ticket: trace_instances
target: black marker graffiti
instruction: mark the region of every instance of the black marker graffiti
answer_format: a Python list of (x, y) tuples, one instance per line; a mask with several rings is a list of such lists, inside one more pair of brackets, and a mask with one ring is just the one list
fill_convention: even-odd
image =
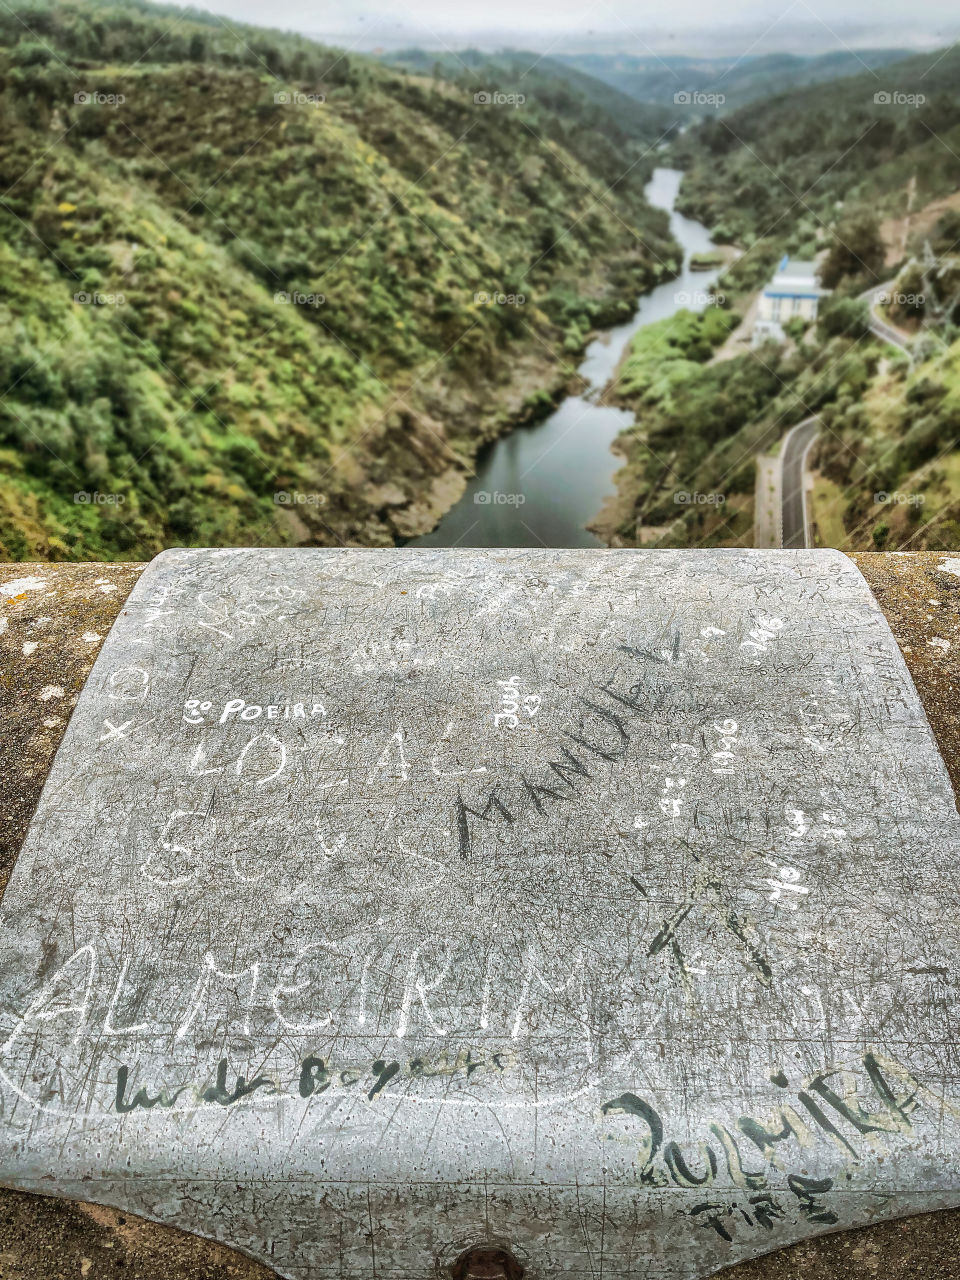
[[(819, 1097), (861, 1135), (880, 1132), (902, 1136), (912, 1131), (912, 1116), (925, 1090), (911, 1072), (895, 1061), (869, 1051), (862, 1056), (859, 1072), (831, 1067), (806, 1078), (793, 1092), (813, 1124), (809, 1123), (795, 1106), (787, 1102), (766, 1120), (741, 1115), (736, 1124), (739, 1134), (756, 1148), (768, 1166), (776, 1164), (779, 1145), (793, 1141), (806, 1150), (817, 1140), (829, 1140), (851, 1162), (861, 1159), (855, 1138), (850, 1140), (811, 1095)], [(752, 1193), (742, 1203), (703, 1199), (689, 1209), (690, 1216), (728, 1242), (738, 1222), (768, 1230), (784, 1212), (765, 1171), (745, 1168), (737, 1138), (728, 1126), (715, 1122), (709, 1125), (713, 1142), (699, 1141), (696, 1163), (673, 1141), (665, 1141), (664, 1119), (650, 1102), (628, 1091), (601, 1105), (602, 1115), (623, 1115), (639, 1122), (639, 1182), (656, 1187), (707, 1188), (717, 1182), (722, 1160), (728, 1178), (735, 1188)], [(835, 1187), (831, 1178), (813, 1178), (801, 1172), (786, 1173), (787, 1190), (796, 1198), (799, 1215), (811, 1223), (827, 1226), (838, 1223), (837, 1214), (821, 1199)], [(881, 1104), (878, 1111), (867, 1111), (857, 1095), (858, 1086), (867, 1083)], [(783, 1072), (773, 1073), (770, 1081), (778, 1088), (791, 1088)], [(960, 1109), (930, 1094), (931, 1098), (960, 1116)], [(837, 1078), (841, 1091), (827, 1082)]]
[[(490, 788), (481, 799), (468, 804), (459, 788), (455, 803), (455, 823), (460, 857), (467, 859), (471, 856), (473, 835), (470, 819), (485, 823), (502, 821), (512, 824), (522, 818), (547, 817), (551, 805), (571, 803), (579, 793), (577, 787), (594, 779), (584, 758), (561, 743), (557, 750), (562, 757), (545, 760), (542, 768), (552, 772), (541, 780), (522, 775), (509, 786), (505, 783)], [(608, 706), (594, 697), (580, 696), (577, 701), (582, 710), (578, 723), (561, 731), (563, 736), (589, 755), (611, 764), (623, 761), (631, 741), (630, 718), (642, 715), (649, 721), (656, 713), (671, 687), (661, 680), (657, 684), (648, 677), (624, 690), (616, 685), (619, 673), (596, 686), (598, 692), (616, 706)], [(653, 654), (624, 645), (618, 646), (619, 651), (634, 659), (650, 660), (668, 665), (679, 657), (680, 637), (677, 632), (672, 639), (672, 658), (658, 658)]]
[(351, 1089), (361, 1084), (370, 1103), (394, 1082), (405, 1082), (437, 1076), (471, 1078), (477, 1073), (503, 1073), (513, 1064), (512, 1056), (506, 1052), (485, 1053), (474, 1049), (462, 1049), (454, 1055), (445, 1053), (431, 1059), (419, 1057), (402, 1062), (379, 1059), (362, 1066), (336, 1066), (315, 1054), (303, 1057), (293, 1081), (285, 1081), (278, 1077), (261, 1075), (250, 1081), (238, 1073), (233, 1088), (227, 1088), (228, 1060), (224, 1058), (218, 1063), (213, 1084), (192, 1082), (180, 1084), (173, 1090), (164, 1089), (152, 1097), (146, 1087), (141, 1087), (128, 1099), (130, 1068), (124, 1064), (117, 1070), (115, 1104), (118, 1113), (126, 1114), (139, 1109), (172, 1108), (182, 1095), (189, 1094), (194, 1102), (232, 1106), (260, 1091), (266, 1096), (291, 1096), (295, 1092), (303, 1099), (316, 1097), (330, 1089)]

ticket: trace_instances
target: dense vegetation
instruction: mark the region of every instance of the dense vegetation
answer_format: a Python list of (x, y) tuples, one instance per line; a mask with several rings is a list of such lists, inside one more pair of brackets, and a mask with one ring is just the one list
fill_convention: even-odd
[[(600, 84), (579, 64), (515, 54), (397, 55), (390, 66), (296, 37), (130, 0), (105, 5), (26, 0), (0, 14), (0, 557), (137, 558), (174, 543), (382, 543), (426, 529), (456, 497), (479, 446), (504, 429), (542, 413), (568, 384), (589, 331), (627, 315), (637, 294), (678, 266), (665, 218), (642, 201), (656, 143), (676, 127), (672, 104), (643, 105), (621, 77), (654, 71), (617, 58)], [(960, 539), (960, 207), (945, 199), (960, 189), (960, 51), (954, 49), (730, 110), (776, 76), (780, 87), (851, 69), (838, 59), (747, 60), (739, 67), (678, 62), (669, 72), (704, 92), (723, 74), (728, 107), (673, 140), (673, 153), (688, 169), (681, 206), (743, 249), (720, 286), (739, 309), (784, 253), (821, 259), (822, 279), (837, 290), (813, 331), (795, 325), (789, 345), (715, 359), (736, 318), (732, 311), (683, 312), (638, 334), (620, 367), (614, 398), (636, 409), (636, 424), (620, 440), (626, 463), (605, 529), (617, 541), (751, 542), (753, 459), (812, 410), (824, 417), (817, 498), (821, 538), (848, 546), (956, 546)], [(924, 333), (913, 366), (870, 337), (859, 290), (899, 272), (890, 319)], [(914, 495), (878, 510), (876, 492)], [(688, 493), (723, 495), (715, 502), (686, 502)]]
[(698, 317), (685, 311), (640, 331), (633, 340), (608, 395), (635, 411), (636, 423), (617, 440), (626, 465), (618, 474), (619, 499), (599, 528), (610, 540), (626, 546), (642, 542), (674, 546), (702, 540), (706, 523), (717, 543), (740, 539), (750, 546), (751, 519), (747, 504), (731, 501), (734, 495), (751, 494), (754, 480), (753, 454), (775, 435), (778, 397), (799, 370), (789, 368), (776, 345), (765, 349), (763, 360), (748, 355), (713, 363), (714, 351), (741, 318), (734, 313), (714, 306)]
[[(795, 90), (703, 123), (674, 142), (673, 155), (688, 168), (678, 201), (684, 211), (706, 222), (718, 240), (735, 243), (743, 250), (721, 278), (718, 290), (743, 310), (785, 254), (820, 261), (821, 282), (836, 293), (823, 304), (816, 328), (790, 323), (791, 341), (704, 364), (668, 360), (652, 384), (631, 387), (628, 361), (619, 389), (638, 420), (619, 442), (627, 464), (618, 478), (619, 497), (605, 531), (622, 542), (749, 544), (753, 542), (753, 459), (776, 449), (789, 426), (816, 411), (824, 426), (813, 458), (819, 472), (813, 502), (815, 535), (822, 544), (854, 548), (954, 548), (960, 544), (960, 217), (960, 49), (954, 48), (806, 90)], [(871, 335), (862, 291), (896, 278), (886, 317), (917, 334), (912, 362)], [(713, 494), (715, 500), (676, 508), (676, 492)]]
[(518, 108), (477, 102), (462, 84), (406, 74), (290, 35), (237, 26), (203, 14), (130, 3), (105, 6), (25, 0), (0, 12), (0, 555), (10, 558), (140, 558), (172, 543), (382, 542), (430, 526), (484, 439), (550, 403), (591, 327), (625, 315), (638, 292), (676, 269), (665, 218), (641, 202), (657, 120), (637, 113), (613, 122), (569, 81)]
[(714, 306), (699, 314), (682, 308), (672, 316), (644, 327), (634, 335), (620, 363), (615, 383), (615, 398), (621, 400), (658, 402), (669, 397), (676, 387), (698, 371), (698, 365), (711, 357), (715, 348), (739, 322), (741, 317), (733, 312)]
[[(621, 545), (754, 545), (755, 457), (777, 450), (788, 427), (815, 412), (824, 424), (813, 459), (819, 475), (812, 507), (817, 544), (853, 549), (956, 549), (960, 544), (960, 343), (931, 335), (920, 342), (915, 363), (869, 335), (865, 303), (840, 296), (825, 303), (816, 329), (794, 321), (791, 342), (785, 348), (774, 342), (727, 359), (711, 360), (709, 347), (719, 342), (726, 325), (720, 312), (707, 313), (699, 331), (680, 315), (639, 333), (615, 383), (619, 401), (634, 409), (637, 421), (617, 442), (626, 464), (618, 476), (619, 497), (599, 529)], [(690, 337), (689, 345), (670, 339), (678, 324)]]
[[(762, 282), (783, 251), (807, 260), (822, 250), (849, 255), (864, 284), (881, 279), (883, 267), (875, 252), (877, 219), (898, 217), (960, 187), (960, 47), (936, 54), (920, 56), (814, 88), (793, 90), (718, 118), (708, 118), (676, 143), (676, 158), (688, 171), (678, 207), (708, 224), (718, 240), (739, 243), (747, 250), (731, 276), (734, 285), (751, 289)], [(843, 272), (834, 272), (830, 285), (838, 283)]]

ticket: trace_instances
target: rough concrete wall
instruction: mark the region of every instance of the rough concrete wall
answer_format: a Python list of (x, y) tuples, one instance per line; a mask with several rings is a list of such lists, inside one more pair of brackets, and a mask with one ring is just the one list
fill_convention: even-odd
[[(103, 639), (143, 567), (138, 565), (41, 565), (0, 565), (0, 802), (4, 819), (0, 833), (0, 886), (6, 883), (70, 713)], [(270, 1271), (220, 1246), (98, 1206), (78, 1205), (12, 1191), (0, 1191), (0, 1275), (6, 1280), (44, 1280), (48, 1277), (141, 1280), (161, 1274), (168, 1280), (267, 1280)], [(853, 556), (877, 596), (910, 669), (959, 796), (960, 788), (960, 559), (934, 553), (880, 554)], [(728, 1280), (824, 1280), (883, 1277), (892, 1280), (960, 1280), (960, 1210), (927, 1215), (808, 1242), (725, 1271)]]

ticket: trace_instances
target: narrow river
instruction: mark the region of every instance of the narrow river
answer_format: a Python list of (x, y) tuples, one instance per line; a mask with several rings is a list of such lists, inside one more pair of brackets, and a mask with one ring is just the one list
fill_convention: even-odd
[(689, 271), (690, 254), (709, 250), (712, 246), (706, 227), (673, 211), (682, 175), (675, 169), (657, 168), (646, 190), (648, 202), (669, 212), (672, 233), (685, 252), (682, 274), (642, 297), (633, 319), (599, 336), (588, 346), (579, 370), (589, 385), (584, 395), (569, 395), (543, 421), (516, 429), (493, 442), (477, 459), (477, 472), (463, 495), (430, 534), (411, 540), (413, 546), (528, 546), (595, 547), (605, 545), (584, 527), (599, 512), (605, 498), (615, 492), (611, 477), (621, 464), (609, 448), (618, 434), (633, 421), (631, 412), (597, 404), (594, 398), (612, 377), (624, 347), (637, 330), (682, 308), (701, 311), (717, 273)]

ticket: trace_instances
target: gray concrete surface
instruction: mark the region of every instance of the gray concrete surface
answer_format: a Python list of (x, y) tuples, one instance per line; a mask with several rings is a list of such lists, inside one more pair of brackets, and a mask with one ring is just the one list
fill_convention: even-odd
[[(941, 919), (957, 825), (946, 777), (893, 641), (845, 557), (707, 553), (592, 553), (426, 559), (422, 553), (284, 553), (272, 568), (242, 556), (167, 561), (167, 582), (142, 581), (86, 689), (3, 907), (10, 926), (38, 947), (7, 958), (20, 990), (2, 1002), (16, 1099), (4, 1115), (22, 1130), (4, 1164), (32, 1186), (57, 1148), (58, 1192), (119, 1203), (236, 1241), (289, 1275), (373, 1274), (415, 1275), (478, 1232), (501, 1229), (526, 1253), (530, 1276), (612, 1273), (698, 1275), (801, 1234), (953, 1201), (947, 1161), (953, 1116), (938, 958), (951, 950), (950, 924)], [(756, 1126), (789, 1105), (813, 1134), (766, 1141)], [(49, 849), (69, 848), (62, 898), (50, 895)], [(295, 1244), (262, 1234), (281, 1213), (293, 1223)], [(171, 811), (199, 820), (187, 835), (166, 828)], [(320, 555), (326, 568), (314, 572), (288, 558)], [(500, 802), (479, 818), (494, 777)], [(249, 1190), (271, 1168), (277, 1185)]]

